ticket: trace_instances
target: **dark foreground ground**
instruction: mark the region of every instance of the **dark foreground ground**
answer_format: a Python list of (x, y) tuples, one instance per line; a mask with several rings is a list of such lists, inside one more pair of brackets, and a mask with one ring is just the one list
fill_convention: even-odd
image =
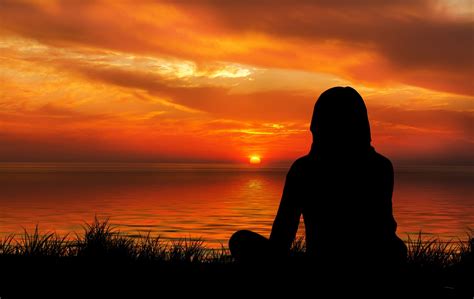
[(442, 242), (436, 239), (422, 239), (408, 240), (409, 256), (408, 263), (399, 269), (390, 271), (384, 268), (374, 269), (364, 265), (356, 267), (345, 267), (344, 263), (327, 261), (325, 266), (309, 264), (304, 258), (304, 241), (295, 241), (291, 261), (257, 265), (244, 265), (235, 263), (226, 250), (207, 250), (201, 240), (185, 240), (166, 242), (147, 236), (132, 238), (116, 233), (107, 221), (101, 222), (97, 221), (85, 226), (84, 234), (73, 240), (52, 234), (40, 234), (38, 230), (31, 234), (26, 232), (18, 238), (14, 236), (0, 240), (0, 298), (142, 298), (229, 297), (296, 298), (301, 295), (317, 298), (474, 298), (474, 287), (473, 240), (470, 236), (467, 242)]
[(441, 273), (432, 272), (427, 269), (413, 269), (398, 273), (366, 273), (366, 269), (359, 269), (355, 271), (319, 271), (314, 269), (310, 270), (301, 265), (271, 266), (262, 267), (231, 264), (147, 264), (85, 260), (81, 259), (56, 261), (44, 259), (25, 259), (7, 264), (2, 263), (1, 298), (151, 298), (174, 297), (181, 298), (189, 296), (208, 297), (252, 297), (259, 294), (265, 298), (280, 297), (284, 294), (290, 294), (291, 298), (310, 295), (315, 298), (473, 298), (473, 287), (472, 264), (470, 269), (451, 269)]

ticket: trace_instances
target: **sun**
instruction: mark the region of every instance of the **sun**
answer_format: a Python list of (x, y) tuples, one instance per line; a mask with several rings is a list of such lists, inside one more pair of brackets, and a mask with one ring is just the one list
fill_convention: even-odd
[(249, 159), (250, 164), (254, 164), (254, 165), (262, 163), (261, 162), (261, 157), (256, 155), (252, 155), (251, 157), (250, 155), (250, 161)]

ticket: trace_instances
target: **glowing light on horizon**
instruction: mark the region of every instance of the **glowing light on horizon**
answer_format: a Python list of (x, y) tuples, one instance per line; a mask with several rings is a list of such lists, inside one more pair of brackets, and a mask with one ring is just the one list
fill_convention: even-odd
[(250, 161), (249, 159), (250, 164), (256, 165), (261, 163), (261, 157), (257, 155), (253, 155), (251, 156), (250, 157)]

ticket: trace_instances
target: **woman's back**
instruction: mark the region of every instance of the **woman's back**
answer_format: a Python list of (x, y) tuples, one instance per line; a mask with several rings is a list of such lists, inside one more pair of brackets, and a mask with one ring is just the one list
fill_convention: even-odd
[(327, 256), (327, 254), (336, 254), (339, 249), (344, 250), (344, 244), (350, 243), (354, 245), (360, 245), (361, 250), (366, 250), (366, 246), (395, 237), (396, 223), (392, 215), (392, 207), (391, 198), (393, 186), (393, 170), (389, 160), (370, 149), (365, 155), (352, 160), (338, 159), (336, 161), (316, 159), (310, 156), (306, 156), (296, 161), (289, 175), (294, 177), (288, 181), (294, 193), (291, 197), (300, 208), (303, 216), (306, 233), (307, 250), (311, 255), (319, 254)]

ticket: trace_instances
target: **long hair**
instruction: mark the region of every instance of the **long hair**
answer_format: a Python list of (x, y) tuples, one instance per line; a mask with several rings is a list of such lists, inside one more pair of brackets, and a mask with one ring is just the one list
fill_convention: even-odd
[(371, 135), (367, 109), (363, 100), (359, 93), (354, 89), (350, 87), (333, 87), (322, 93), (315, 104), (310, 129), (313, 135), (313, 142), (311, 154), (315, 155), (320, 154), (327, 155), (343, 153), (349, 155), (365, 152), (371, 148)]

